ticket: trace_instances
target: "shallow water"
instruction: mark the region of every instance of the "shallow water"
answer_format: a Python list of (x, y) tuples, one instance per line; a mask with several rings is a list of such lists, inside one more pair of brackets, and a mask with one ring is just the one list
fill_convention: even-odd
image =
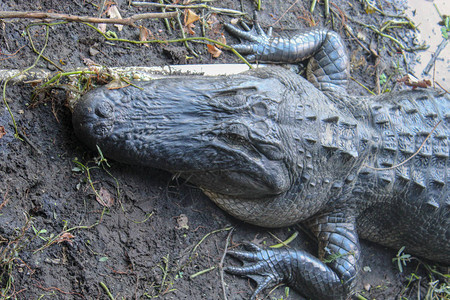
[(450, 42), (440, 54), (437, 60), (434, 68), (432, 68), (428, 75), (423, 74), (423, 71), (427, 65), (438, 46), (442, 42), (443, 38), (441, 32), (441, 27), (438, 23), (441, 19), (433, 4), (434, 3), (438, 8), (442, 15), (450, 15), (450, 0), (409, 0), (408, 3), (409, 7), (407, 13), (417, 25), (420, 32), (419, 39), (421, 43), (424, 42), (431, 47), (427, 50), (419, 52), (419, 63), (414, 66), (413, 70), (413, 74), (420, 79), (425, 78), (433, 79), (441, 85), (447, 90), (450, 90)]

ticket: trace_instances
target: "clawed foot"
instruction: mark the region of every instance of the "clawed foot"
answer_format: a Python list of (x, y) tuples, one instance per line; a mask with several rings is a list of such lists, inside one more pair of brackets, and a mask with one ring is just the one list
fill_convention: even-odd
[(241, 23), (245, 30), (240, 29), (233, 25), (229, 24), (224, 24), (225, 28), (233, 35), (240, 39), (240, 44), (231, 45), (235, 50), (242, 54), (248, 54), (247, 59), (251, 61), (257, 60), (263, 53), (266, 46), (270, 45), (270, 41), (272, 37), (272, 27), (269, 28), (267, 34), (264, 31), (259, 24), (255, 13), (253, 21), (253, 27), (250, 29), (245, 23)]
[(254, 300), (259, 293), (268, 286), (272, 286), (284, 281), (284, 274), (288, 274), (287, 270), (282, 271), (282, 261), (277, 255), (277, 249), (263, 249), (252, 243), (247, 243), (243, 245), (246, 250), (231, 250), (226, 253), (242, 261), (244, 265), (240, 267), (231, 266), (224, 268), (226, 272), (236, 275), (249, 277), (254, 280), (257, 284), (256, 288), (250, 299)]

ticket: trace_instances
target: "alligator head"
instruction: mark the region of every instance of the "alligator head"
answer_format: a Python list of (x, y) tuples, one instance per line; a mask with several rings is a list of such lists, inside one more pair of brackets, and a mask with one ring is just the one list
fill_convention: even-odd
[(295, 165), (289, 151), (290, 143), (285, 138), (286, 108), (289, 91), (280, 80), (272, 77), (258, 78), (249, 74), (242, 74), (228, 77), (175, 77), (155, 80), (148, 83), (136, 83), (140, 88), (131, 86), (120, 89), (99, 88), (88, 93), (74, 106), (73, 119), (74, 129), (79, 138), (94, 150), (98, 146), (106, 156), (121, 162), (149, 166), (172, 172), (207, 190), (222, 194), (239, 197), (254, 198), (281, 194), (290, 188), (295, 176), (291, 166)]

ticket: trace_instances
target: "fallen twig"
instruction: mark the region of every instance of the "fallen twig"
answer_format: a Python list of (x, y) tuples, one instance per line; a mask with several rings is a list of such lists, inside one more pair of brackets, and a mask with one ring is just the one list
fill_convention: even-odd
[(449, 94), (449, 90), (448, 92), (441, 84), (438, 83), (440, 82), (434, 81), (434, 83), (438, 85), (445, 93)]
[(224, 274), (223, 265), (224, 261), (227, 251), (228, 247), (232, 234), (234, 230), (234, 227), (232, 227), (228, 234), (225, 245), (224, 250), (224, 252), (221, 259), (219, 263), (219, 271), (221, 280), (223, 295), (223, 299), (226, 300), (227, 300), (225, 283), (224, 280)]
[(428, 74), (434, 65), (437, 59), (442, 51), (447, 45), (449, 41), (448, 39), (443, 39), (441, 43), (439, 45), (435, 52), (432, 56), (429, 62), (425, 68), (423, 72), (425, 75), (429, 75)]
[(37, 147), (26, 135), (20, 132), (18, 132), (19, 137), (22, 139), (31, 146), (32, 149), (35, 150), (38, 155), (43, 155), (43, 152), (38, 148)]
[(40, 12), (24, 11), (0, 11), (0, 19), (22, 18), (33, 19), (51, 19), (64, 20), (70, 22), (100, 23), (118, 24), (125, 25), (133, 26), (136, 21), (144, 19), (159, 18), (166, 18), (175, 17), (178, 12), (155, 13), (151, 13), (135, 14), (130, 17), (121, 19), (112, 19), (100, 18), (85, 16), (81, 16), (65, 14), (53, 13)]
[[(199, 57), (197, 53), (189, 46), (188, 41), (187, 39), (186, 41), (186, 36), (185, 32), (183, 28), (183, 25), (180, 18), (180, 16), (178, 13), (176, 20), (177, 18), (177, 22), (180, 27), (181, 33), (184, 40), (184, 44), (187, 50), (191, 52), (195, 57)], [(178, 12), (178, 9), (177, 10)]]
[(246, 15), (246, 13), (239, 11), (231, 9), (223, 8), (219, 8), (211, 6), (204, 4), (182, 5), (172, 4), (165, 4), (150, 2), (146, 2), (132, 1), (130, 5), (138, 7), (141, 6), (148, 6), (166, 8), (186, 9), (193, 8), (201, 8), (208, 9), (214, 12), (219, 13), (235, 15)]
[(360, 82), (355, 78), (354, 77), (350, 77), (350, 79), (351, 79), (356, 82), (356, 83), (362, 87), (367, 91), (374, 96), (377, 96), (375, 95), (377, 94), (370, 90), (370, 89)]

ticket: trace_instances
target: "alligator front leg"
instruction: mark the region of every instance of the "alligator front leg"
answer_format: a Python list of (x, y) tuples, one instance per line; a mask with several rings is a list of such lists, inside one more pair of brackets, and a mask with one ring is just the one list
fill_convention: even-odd
[(312, 299), (345, 299), (353, 287), (356, 275), (359, 256), (359, 244), (353, 220), (340, 213), (320, 216), (311, 220), (308, 225), (319, 240), (319, 259), (302, 250), (284, 249), (263, 249), (253, 244), (245, 244), (246, 250), (228, 251), (230, 255), (243, 261), (244, 265), (240, 267), (227, 267), (226, 271), (235, 275), (246, 276), (256, 281), (257, 287), (250, 299), (255, 299), (257, 294), (265, 288), (283, 282), (297, 290), (303, 295)]
[(242, 30), (230, 24), (224, 24), (228, 31), (240, 39), (241, 43), (236, 45), (232, 45), (237, 51), (243, 54), (247, 54), (249, 60), (253, 61), (277, 63), (296, 63), (313, 57), (309, 62), (307, 70), (307, 78), (318, 88), (323, 91), (342, 90), (346, 88), (349, 74), (349, 62), (343, 41), (337, 33), (327, 29), (321, 28), (311, 28), (298, 32), (293, 35), (273, 36), (271, 27), (267, 34), (264, 33), (255, 17), (253, 29), (249, 30)]

